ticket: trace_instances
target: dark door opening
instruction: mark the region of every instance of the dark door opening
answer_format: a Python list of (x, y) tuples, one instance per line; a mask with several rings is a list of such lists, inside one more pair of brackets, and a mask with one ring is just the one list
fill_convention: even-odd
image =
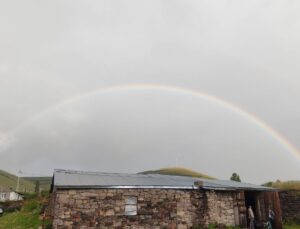
[(247, 218), (247, 224), (249, 227), (249, 219), (248, 210), (249, 206), (251, 206), (254, 214), (255, 216), (256, 217), (257, 217), (256, 210), (256, 198), (257, 196), (255, 192), (251, 191), (245, 191), (245, 203), (247, 210), (247, 214), (246, 212)]

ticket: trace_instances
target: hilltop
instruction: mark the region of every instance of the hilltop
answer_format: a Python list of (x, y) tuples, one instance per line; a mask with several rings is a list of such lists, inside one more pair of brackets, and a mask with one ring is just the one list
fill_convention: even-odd
[(216, 179), (208, 175), (195, 171), (186, 168), (180, 167), (170, 167), (168, 168), (164, 168), (156, 170), (150, 170), (138, 173), (141, 174), (161, 174), (166, 175), (183, 176), (189, 176), (202, 178), (209, 179)]
[(52, 181), (52, 177), (22, 177), (23, 179), (28, 181), (35, 185), (36, 185), (37, 181), (39, 183), (40, 191), (46, 191), (50, 190), (50, 188)]
[[(50, 190), (51, 183), (52, 181), (52, 177), (20, 177), (20, 182), (19, 191), (22, 192), (35, 192), (35, 188), (37, 183), (39, 184), (39, 187), (41, 191), (45, 191)], [(167, 168), (163, 168), (156, 170), (151, 170), (138, 173), (141, 174), (158, 174), (182, 176), (188, 176), (204, 178), (209, 179), (216, 179), (206, 174), (205, 174), (185, 168), (181, 167), (171, 167)], [(0, 170), (0, 186), (12, 189), (12, 190), (16, 190), (17, 182), (18, 177), (14, 175), (9, 173), (2, 170)]]
[(280, 181), (278, 180), (274, 182), (271, 181), (264, 184), (262, 185), (275, 188), (283, 190), (300, 190), (300, 181)]
[[(0, 170), (0, 186), (6, 188), (11, 189), (16, 191), (18, 177), (12, 174), (2, 170)], [(34, 192), (35, 188), (35, 184), (34, 184), (31, 182), (20, 177), (19, 182), (19, 191), (22, 192)]]

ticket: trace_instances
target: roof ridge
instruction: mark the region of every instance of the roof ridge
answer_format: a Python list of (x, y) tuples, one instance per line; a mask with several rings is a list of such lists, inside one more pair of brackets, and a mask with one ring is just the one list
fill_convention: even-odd
[(231, 180), (211, 180), (203, 178), (195, 177), (183, 176), (179, 176), (160, 174), (139, 174), (119, 173), (97, 172), (88, 171), (70, 170), (56, 169), (54, 173), (54, 186), (59, 187), (78, 187), (76, 188), (85, 187), (113, 187), (117, 188), (124, 187), (122, 188), (135, 187), (146, 187), (159, 188), (157, 187), (180, 188), (184, 189), (187, 188), (195, 188), (195, 182), (200, 181), (204, 182), (201, 188), (207, 189), (224, 190), (275, 190), (273, 189), (248, 183), (229, 181)]

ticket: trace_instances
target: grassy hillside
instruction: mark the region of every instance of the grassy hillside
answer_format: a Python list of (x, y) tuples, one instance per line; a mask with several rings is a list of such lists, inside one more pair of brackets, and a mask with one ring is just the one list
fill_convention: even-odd
[(26, 205), (29, 205), (29, 210), (27, 206), (20, 211), (18, 211), (10, 213), (4, 213), (4, 214), (0, 219), (0, 229), (17, 229), (15, 228), (22, 229), (35, 228), (37, 229), (41, 224), (40, 220), (39, 219), (40, 208), (35, 202), (33, 202)]
[(139, 173), (142, 174), (158, 174), (171, 175), (184, 176), (188, 176), (204, 178), (209, 179), (216, 179), (212, 177), (205, 174), (200, 173), (192, 170), (180, 167), (171, 167), (169, 168), (164, 168), (156, 170), (152, 170), (141, 172)]
[(283, 229), (300, 229), (300, 225), (298, 224), (284, 224), (283, 227)]
[(3, 216), (1, 217), (0, 218), (0, 229), (36, 229), (40, 228), (41, 225), (45, 226), (42, 228), (52, 228), (50, 224), (50, 221), (45, 221), (43, 222), (40, 216), (42, 212), (43, 208), (48, 201), (49, 196), (42, 197), (38, 197), (35, 195), (31, 195), (30, 198), (29, 198), (22, 202), (22, 206), (20, 210), (18, 210), (11, 212), (4, 212)]
[(37, 181), (38, 183), (39, 181), (40, 190), (42, 191), (46, 191), (50, 190), (50, 188), (52, 181), (52, 177), (21, 177), (25, 180), (29, 181), (35, 185)]
[(285, 190), (300, 190), (300, 181), (280, 181), (278, 180), (274, 182), (268, 182), (262, 185), (266, 186), (280, 189)]
[[(0, 186), (14, 190), (16, 190), (17, 182), (18, 177), (14, 175), (9, 173), (2, 170), (0, 170)], [(19, 183), (19, 191), (22, 192), (34, 192), (35, 186), (36, 185), (31, 182), (22, 178), (20, 178)]]

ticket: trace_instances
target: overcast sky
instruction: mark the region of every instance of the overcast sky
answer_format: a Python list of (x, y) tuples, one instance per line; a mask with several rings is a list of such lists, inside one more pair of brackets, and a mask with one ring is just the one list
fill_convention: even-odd
[(37, 1), (1, 1), (0, 9), (0, 168), (15, 173), (21, 169), (25, 175), (38, 175), (51, 174), (54, 168), (89, 170), (112, 172), (134, 172), (171, 166), (184, 166), (223, 179), (228, 179), (233, 172), (237, 172), (244, 181), (259, 183), (270, 180), (300, 180), (300, 155), (293, 154), (267, 131), (240, 114), (217, 103), (192, 94), (152, 87), (123, 87), (102, 92), (102, 88), (133, 84), (174, 86), (211, 95), (228, 102), (255, 116), (280, 133), (296, 148), (300, 150), (300, 63), (300, 1), (241, 1), (237, 0), (215, 1), (140, 1)]

